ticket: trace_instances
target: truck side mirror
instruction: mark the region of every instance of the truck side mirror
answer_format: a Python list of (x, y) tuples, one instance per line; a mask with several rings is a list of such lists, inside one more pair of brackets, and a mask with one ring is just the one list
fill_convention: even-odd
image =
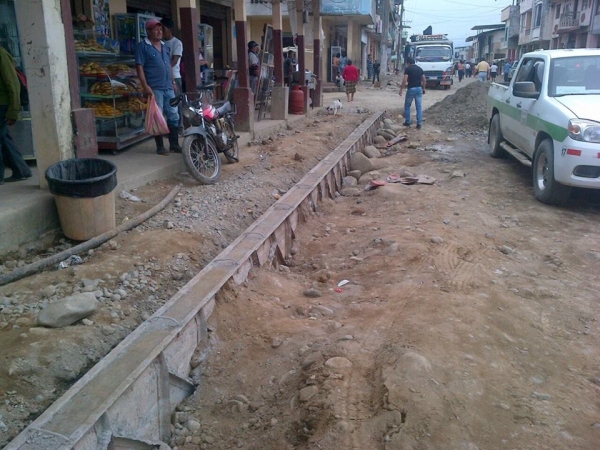
[(516, 97), (528, 98), (532, 98), (537, 99), (540, 93), (536, 91), (534, 82), (528, 81), (521, 82), (515, 82), (513, 89), (513, 95)]

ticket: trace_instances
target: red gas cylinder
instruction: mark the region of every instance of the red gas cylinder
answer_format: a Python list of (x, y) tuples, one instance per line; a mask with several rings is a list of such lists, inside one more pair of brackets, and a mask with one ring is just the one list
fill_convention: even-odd
[(304, 94), (299, 85), (295, 85), (290, 93), (289, 110), (291, 114), (300, 115), (304, 114)]

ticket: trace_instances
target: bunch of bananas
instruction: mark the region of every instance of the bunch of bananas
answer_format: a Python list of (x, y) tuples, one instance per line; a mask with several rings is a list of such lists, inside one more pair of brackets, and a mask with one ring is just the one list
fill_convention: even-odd
[(97, 52), (110, 53), (94, 40), (90, 39), (85, 41), (75, 40), (75, 46), (76, 52)]
[(130, 98), (128, 106), (130, 111), (137, 113), (144, 111), (147, 107), (147, 105), (145, 102), (138, 98)]
[(119, 76), (122, 77), (126, 76), (135, 75), (135, 71), (126, 64), (110, 64), (105, 67), (107, 71), (111, 77)]
[(90, 76), (102, 76), (107, 74), (105, 72), (99, 63), (93, 62), (88, 63), (80, 64), (79, 68), (81, 75)]
[(82, 106), (85, 108), (89, 108), (93, 109), (96, 118), (112, 118), (118, 116), (122, 116), (123, 112), (115, 108), (112, 103), (106, 102), (87, 102)]
[(134, 91), (133, 87), (127, 85), (121, 86), (117, 86), (113, 87), (110, 82), (96, 82), (91, 86), (90, 91), (91, 94), (109, 96), (115, 94), (121, 95), (128, 94)]

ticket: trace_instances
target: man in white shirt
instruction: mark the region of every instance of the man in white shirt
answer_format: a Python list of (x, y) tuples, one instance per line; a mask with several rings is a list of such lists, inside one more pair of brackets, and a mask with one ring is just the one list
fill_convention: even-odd
[(248, 43), (248, 57), (249, 69), (250, 87), (254, 95), (257, 93), (258, 83), (260, 79), (260, 60), (258, 56), (260, 49), (259, 44), (253, 40)]
[[(177, 87), (177, 92), (174, 94), (180, 94), (182, 91), (182, 81), (180, 67), (183, 50), (183, 46), (181, 41), (172, 34), (174, 24), (172, 20), (167, 18), (164, 18), (160, 21), (163, 28), (163, 41), (165, 46), (169, 48), (171, 57), (171, 64), (173, 76)], [(183, 124), (181, 111), (179, 111), (179, 115), (180, 119), (179, 128), (183, 129)]]

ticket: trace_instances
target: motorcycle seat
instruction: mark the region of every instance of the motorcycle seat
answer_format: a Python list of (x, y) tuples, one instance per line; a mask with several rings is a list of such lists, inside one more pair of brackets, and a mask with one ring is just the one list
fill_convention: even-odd
[(229, 101), (226, 101), (222, 102), (217, 102), (213, 103), (213, 108), (214, 106), (217, 110), (220, 116), (223, 116), (231, 111), (232, 109), (231, 103)]

